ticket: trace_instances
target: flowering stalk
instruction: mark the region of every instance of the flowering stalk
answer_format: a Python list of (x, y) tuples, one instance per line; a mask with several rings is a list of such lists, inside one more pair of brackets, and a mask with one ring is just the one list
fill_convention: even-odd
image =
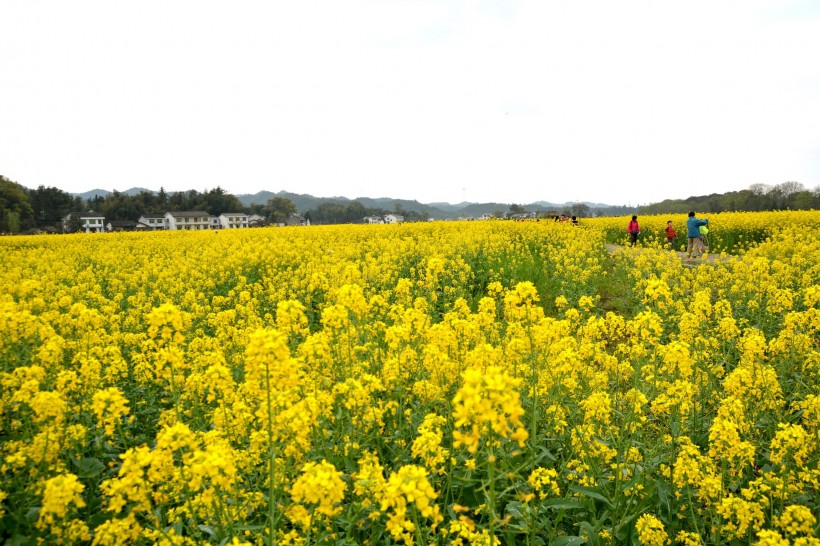
[[(496, 507), (496, 486), (495, 465), (496, 459), (492, 447), (487, 446), (488, 455), (487, 459), (488, 465), (489, 494), (490, 522), (490, 536), (495, 537), (495, 525), (497, 520)], [(492, 440), (492, 435), (491, 433), (488, 443)]]
[(269, 529), (268, 544), (271, 545), (275, 544), (275, 517), (276, 497), (275, 478), (276, 480), (275, 467), (276, 452), (273, 437), (273, 422), (274, 414), (272, 406), (271, 384), (270, 377), (270, 368), (266, 361), (265, 366), (265, 376), (267, 411), (267, 423), (268, 451), (269, 469), (268, 473), (269, 487), (268, 491), (269, 507), (268, 520), (269, 518)]

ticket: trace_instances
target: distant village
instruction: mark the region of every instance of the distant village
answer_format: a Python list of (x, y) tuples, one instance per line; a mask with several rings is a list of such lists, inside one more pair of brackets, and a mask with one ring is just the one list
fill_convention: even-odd
[[(82, 231), (88, 233), (98, 232), (184, 230), (208, 230), (231, 229), (258, 227), (269, 225), (266, 218), (257, 214), (248, 214), (240, 212), (211, 215), (204, 211), (183, 211), (167, 212), (163, 215), (142, 215), (136, 220), (108, 220), (101, 214), (91, 211), (85, 212), (72, 212), (63, 217), (62, 221), (63, 233)], [(277, 225), (309, 225), (309, 221), (300, 215), (294, 214), (287, 218), (285, 222)]]
[(0, 175), (0, 234), (87, 233), (104, 233), (130, 231), (222, 230), (272, 226), (295, 226), (349, 224), (394, 224), (417, 222), (461, 220), (542, 220), (557, 216), (556, 212), (546, 209), (557, 208), (564, 214), (576, 215), (580, 218), (605, 214), (624, 214), (634, 209), (627, 207), (592, 208), (588, 203), (556, 204), (540, 202), (527, 205), (497, 203), (423, 204), (415, 201), (386, 198), (362, 198), (351, 200), (341, 197), (315, 197), (307, 194), (261, 191), (253, 195), (235, 196), (219, 186), (203, 191), (167, 192), (162, 188), (157, 192), (143, 188), (132, 188), (124, 192), (95, 190), (81, 194), (71, 194), (53, 186), (29, 188)]
[[(91, 211), (84, 212), (71, 212), (62, 218), (63, 233), (82, 232), (90, 233), (105, 232), (138, 231), (212, 230), (248, 228), (270, 226), (310, 226), (310, 220), (299, 214), (291, 214), (282, 223), (270, 223), (267, 218), (258, 214), (249, 214), (240, 212), (211, 215), (204, 211), (185, 211), (167, 212), (163, 215), (142, 215), (136, 220), (108, 220), (101, 214)], [(381, 216), (367, 216), (362, 219), (363, 224), (396, 224), (404, 222), (404, 216), (391, 213)], [(503, 219), (516, 220), (536, 219), (539, 215), (534, 212), (506, 214)], [(485, 220), (498, 219), (497, 215), (486, 213), (476, 218), (458, 218), (462, 220)], [(549, 211), (548, 216), (556, 215), (556, 211)]]
[(29, 188), (0, 175), (0, 234), (16, 234), (180, 230), (213, 230), (276, 226), (296, 226), (342, 224), (396, 224), (406, 222), (501, 219), (522, 221), (539, 220), (571, 221), (572, 217), (582, 219), (587, 217), (683, 213), (693, 210), (714, 213), (727, 211), (798, 210), (817, 210), (820, 206), (820, 186), (810, 189), (797, 182), (786, 182), (774, 185), (754, 184), (745, 190), (665, 201), (638, 207), (575, 202), (558, 204), (541, 201), (525, 205), (496, 203), (426, 204), (406, 200), (361, 198), (357, 199), (315, 197), (311, 195), (263, 191), (238, 198), (219, 186), (205, 191), (167, 192), (133, 188), (125, 192), (96, 190), (82, 194), (70, 194), (54, 186)]
[[(62, 218), (63, 233), (82, 231), (88, 233), (100, 232), (182, 230), (211, 230), (249, 228), (267, 226), (309, 226), (311, 221), (298, 214), (292, 214), (286, 218), (284, 222), (272, 224), (263, 216), (256, 214), (248, 214), (240, 212), (211, 215), (204, 211), (185, 211), (167, 212), (163, 215), (142, 215), (136, 220), (108, 220), (101, 214), (92, 211), (72, 212)], [(394, 224), (403, 222), (405, 217), (395, 214), (388, 214), (383, 216), (367, 216), (362, 221), (368, 224)]]

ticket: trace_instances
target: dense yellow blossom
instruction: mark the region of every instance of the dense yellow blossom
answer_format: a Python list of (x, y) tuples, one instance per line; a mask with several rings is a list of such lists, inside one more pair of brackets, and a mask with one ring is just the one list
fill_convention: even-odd
[(0, 530), (13, 542), (120, 544), (361, 544), (381, 542), (472, 544), (641, 541), (650, 544), (816, 544), (820, 491), (820, 245), (820, 212), (711, 214), (713, 260), (685, 261), (660, 246), (667, 219), (681, 229), (686, 215), (642, 216), (642, 248), (607, 249), (605, 243), (623, 243), (626, 218), (585, 218), (578, 227), (552, 222), (435, 222), (386, 226), (357, 225), (241, 230), (104, 234), (0, 237), (0, 484)]
[(453, 399), (455, 426), (460, 429), (467, 428), (467, 433), (456, 429), (454, 436), (457, 445), (465, 445), (472, 454), (478, 450), (480, 440), (490, 435), (516, 440), (521, 446), (526, 441), (528, 434), (521, 421), (524, 411), (521, 405), (519, 393), (515, 390), (522, 381), (510, 376), (497, 366), (489, 366), (485, 369), (477, 368), (469, 368), (463, 372), (464, 383)]
[(655, 516), (651, 514), (644, 514), (638, 518), (635, 526), (638, 533), (638, 537), (642, 544), (649, 546), (662, 546), (670, 542), (662, 522)]
[(793, 463), (797, 468), (804, 467), (807, 459), (811, 453), (817, 449), (817, 445), (800, 425), (786, 425), (781, 422), (778, 426), (778, 430), (771, 442), (769, 459), (776, 464), (782, 464)]
[(760, 530), (764, 522), (764, 516), (763, 509), (760, 504), (748, 501), (735, 496), (729, 496), (721, 500), (717, 508), (717, 513), (724, 519), (723, 528), (730, 536), (737, 538), (742, 538), (749, 534)]
[(397, 472), (391, 473), (380, 495), (381, 509), (388, 516), (387, 527), (394, 539), (403, 541), (410, 546), (414, 543), (413, 535), (417, 528), (413, 521), (418, 521), (417, 517), (407, 512), (415, 509), (421, 517), (429, 520), (434, 529), (443, 520), (439, 506), (433, 503), (438, 495), (429, 483), (427, 473), (422, 467), (411, 465), (404, 465)]
[(550, 495), (556, 496), (560, 495), (560, 490), (557, 482), (558, 474), (554, 469), (540, 468), (536, 468), (530, 475), (528, 479), (529, 484), (538, 494), (541, 499), (545, 499)]
[(86, 506), (81, 493), (85, 488), (74, 474), (64, 474), (45, 481), (43, 493), (43, 502), (37, 522), (37, 526), (41, 529), (46, 529), (66, 518), (72, 510)]
[(816, 522), (816, 518), (808, 507), (797, 505), (792, 505), (785, 508), (782, 515), (777, 520), (778, 527), (784, 532), (786, 536), (793, 537), (803, 535), (813, 535)]
[(344, 498), (346, 486), (341, 477), (342, 473), (337, 471), (335, 467), (326, 461), (322, 461), (318, 463), (309, 462), (302, 467), (300, 476), (296, 479), (291, 488), (290, 495), (295, 502), (310, 506), (316, 513), (330, 517), (339, 513), (342, 509), (341, 504)]
[(449, 456), (449, 451), (442, 446), (442, 430), (446, 423), (446, 419), (436, 414), (427, 414), (418, 429), (418, 435), (414, 441), (411, 448), (413, 456), (423, 459), (426, 467), (432, 472), (441, 474), (445, 471), (444, 464)]
[(118, 425), (123, 417), (127, 416), (129, 412), (127, 400), (120, 389), (116, 387), (110, 387), (106, 389), (97, 391), (93, 396), (92, 401), (92, 408), (99, 423), (103, 426), (106, 436), (113, 436), (115, 429)]
[(770, 530), (762, 530), (757, 533), (758, 540), (754, 543), (757, 545), (764, 546), (790, 546), (790, 541), (786, 538), (776, 531)]
[(96, 527), (92, 544), (95, 546), (115, 546), (135, 542), (143, 529), (137, 522), (134, 514), (130, 514), (126, 518), (118, 519), (111, 519)]

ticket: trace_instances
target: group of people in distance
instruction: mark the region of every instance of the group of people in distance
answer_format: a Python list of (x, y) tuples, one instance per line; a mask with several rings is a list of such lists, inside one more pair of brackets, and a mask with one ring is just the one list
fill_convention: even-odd
[[(686, 252), (688, 257), (698, 257), (708, 251), (708, 227), (709, 219), (700, 219), (696, 217), (694, 211), (690, 211), (686, 222), (687, 230), (687, 247)], [(633, 215), (627, 226), (627, 230), (630, 240), (630, 246), (634, 246), (637, 243), (640, 232), (637, 215)], [(674, 250), (677, 238), (677, 234), (670, 219), (667, 223), (665, 230), (665, 234), (670, 250)]]
[(579, 225), (579, 221), (575, 215), (571, 216), (571, 218), (563, 214), (559, 215), (553, 217), (555, 222), (565, 223), (566, 222), (571, 222), (572, 225)]

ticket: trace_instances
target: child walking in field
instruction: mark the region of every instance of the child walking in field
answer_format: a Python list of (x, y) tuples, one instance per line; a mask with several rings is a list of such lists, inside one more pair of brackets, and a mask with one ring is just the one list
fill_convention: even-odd
[(675, 243), (677, 238), (677, 235), (671, 220), (668, 221), (665, 229), (665, 233), (667, 241), (669, 245), (670, 250), (674, 251), (675, 247)]
[(706, 224), (699, 227), (700, 238), (701, 240), (701, 248), (703, 253), (708, 252), (709, 248), (708, 237), (709, 230)]

